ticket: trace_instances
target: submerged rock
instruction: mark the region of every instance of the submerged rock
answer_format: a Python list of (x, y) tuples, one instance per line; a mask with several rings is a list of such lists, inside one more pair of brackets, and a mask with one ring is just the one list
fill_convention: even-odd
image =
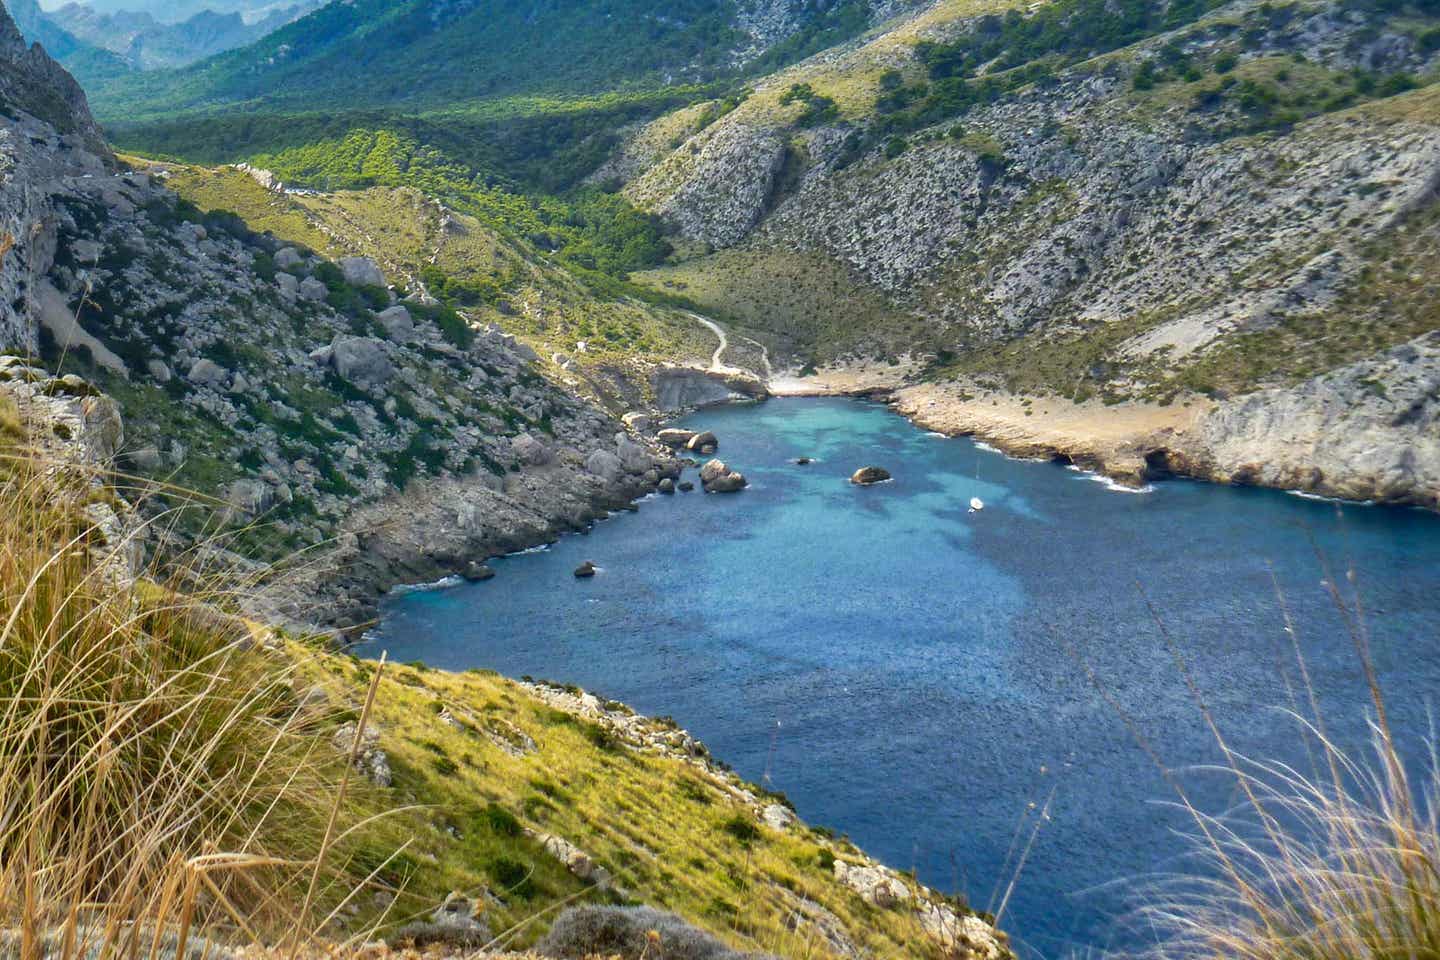
[(694, 490), (694, 483), (690, 481), (682, 481), (677, 485), (677, 489), (681, 492), (690, 492)]
[(491, 579), (496, 575), (494, 569), (483, 563), (472, 561), (466, 565), (461, 575), (466, 581), (477, 582)]
[(878, 483), (891, 479), (891, 474), (883, 468), (871, 465), (863, 467), (855, 471), (850, 478), (851, 484), (866, 485)]

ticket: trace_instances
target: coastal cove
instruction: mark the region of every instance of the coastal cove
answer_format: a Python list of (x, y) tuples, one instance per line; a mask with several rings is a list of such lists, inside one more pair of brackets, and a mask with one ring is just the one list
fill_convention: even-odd
[[(681, 424), (717, 433), (720, 457), (751, 480), (741, 494), (654, 496), (584, 535), (492, 562), (492, 581), (391, 595), (369, 649), (451, 670), (477, 667), (574, 683), (653, 715), (671, 715), (743, 776), (789, 796), (803, 818), (847, 834), (866, 851), (940, 889), (963, 891), (976, 909), (994, 908), (1013, 872), (1016, 836), (1028, 837), (1048, 800), (1049, 810), (1001, 924), (1029, 953), (1047, 957), (1145, 941), (1121, 921), (1144, 877), (1184, 866), (1174, 831), (1188, 826), (1159, 772), (1087, 676), (1090, 670), (1168, 768), (1185, 770), (1221, 759), (1151, 606), (1232, 745), (1247, 756), (1305, 764), (1289, 699), (1296, 672), (1276, 590), (1288, 605), (1329, 732), (1359, 755), (1367, 741), (1365, 685), (1355, 649), (1321, 582), (1353, 565), (1392, 722), (1418, 760), (1440, 676), (1440, 517), (1418, 510), (1337, 505), (1266, 490), (1167, 480), (1137, 493), (1056, 464), (1007, 459), (971, 441), (926, 434), (880, 404), (842, 398), (789, 398), (703, 410)], [(1232, 800), (1226, 778), (1188, 771), (1181, 778), (1201, 809), (1218, 813)], [(895, 480), (863, 489), (846, 482), (855, 467), (886, 466)], [(587, 559), (599, 568), (590, 581), (571, 575)], [(972, 495), (987, 506), (969, 513)]]

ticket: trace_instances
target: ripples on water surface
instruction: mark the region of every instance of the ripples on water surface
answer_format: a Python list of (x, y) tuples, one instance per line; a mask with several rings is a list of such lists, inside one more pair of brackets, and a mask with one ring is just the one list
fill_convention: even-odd
[[(651, 714), (671, 714), (743, 775), (788, 793), (806, 819), (847, 833), (869, 851), (943, 889), (963, 888), (977, 907), (989, 903), (1026, 804), (1055, 800), (1003, 924), (1029, 948), (1051, 957), (1082, 947), (1132, 943), (1107, 920), (1126, 903), (1112, 881), (1174, 866), (1183, 819), (1163, 803), (1172, 796), (1117, 714), (1098, 698), (1074, 656), (1082, 655), (1172, 768), (1217, 761), (1217, 750), (1146, 608), (1137, 582), (1159, 611), (1226, 734), (1248, 755), (1305, 762), (1293, 722), (1284, 717), (1286, 640), (1268, 563), (1272, 563), (1296, 622), (1331, 733), (1352, 747), (1365, 741), (1365, 691), (1354, 649), (1322, 587), (1316, 546), (1337, 566), (1352, 558), (1369, 611), (1375, 658), (1397, 729), (1420, 736), (1440, 677), (1440, 518), (1415, 511), (1335, 506), (1268, 491), (1168, 481), (1146, 494), (1120, 494), (1058, 465), (1007, 460), (970, 442), (927, 435), (878, 405), (838, 399), (798, 400), (707, 410), (687, 422), (719, 433), (722, 457), (753, 481), (743, 494), (654, 496), (639, 509), (540, 552), (497, 560), (493, 581), (396, 597), (379, 636), (392, 657), (450, 668), (483, 667), (577, 683)], [(1193, 773), (1187, 781), (1203, 807), (1217, 812), (1232, 799), (1224, 782)], [(845, 482), (855, 468), (870, 462), (891, 468), (895, 482), (859, 489)], [(593, 581), (575, 581), (571, 570), (586, 558), (602, 567)], [(978, 494), (987, 509), (970, 514), (967, 501)]]

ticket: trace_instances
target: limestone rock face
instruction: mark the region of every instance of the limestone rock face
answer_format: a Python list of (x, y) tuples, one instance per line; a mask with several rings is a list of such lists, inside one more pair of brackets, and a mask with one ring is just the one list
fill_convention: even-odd
[(659, 367), (650, 375), (657, 406), (662, 410), (675, 412), (729, 401), (764, 397), (766, 392), (764, 385), (755, 379), (740, 375), (680, 366)]
[(656, 440), (664, 445), (672, 447), (683, 447), (697, 434), (693, 431), (677, 428), (666, 428), (657, 432)]
[(626, 192), (632, 199), (651, 206), (686, 236), (721, 248), (737, 243), (759, 222), (786, 156), (786, 143), (776, 132), (718, 123), (692, 139), (693, 150), (677, 153), (631, 185)]
[(1378, 500), (1440, 509), (1440, 333), (1431, 333), (1369, 360), (1353, 363), (1290, 388), (1265, 390), (1218, 404), (1201, 418), (1194, 431), (1195, 444), (1184, 444), (1175, 467), (1215, 479), (1301, 490), (1359, 500)]
[(616, 454), (624, 470), (629, 473), (636, 474), (646, 472), (652, 465), (653, 461), (649, 453), (640, 445), (623, 434), (618, 434), (616, 441)]
[(882, 908), (893, 907), (912, 899), (912, 893), (907, 884), (892, 872), (878, 865), (852, 863), (837, 859), (833, 868), (835, 879), (859, 893), (866, 902)]
[[(355, 756), (356, 767), (375, 785), (389, 788), (393, 778), (387, 755), (379, 746), (380, 730), (372, 724), (367, 724), (361, 736), (358, 751)], [(331, 739), (332, 747), (343, 755), (349, 755), (354, 745), (357, 727), (356, 723), (350, 722), (338, 728)]]
[(786, 830), (796, 822), (796, 816), (792, 810), (782, 804), (768, 804), (761, 810), (761, 819), (769, 826), (777, 830)]
[(234, 513), (243, 519), (252, 519), (260, 515), (274, 503), (275, 499), (274, 491), (270, 485), (258, 479), (243, 478), (231, 482), (225, 489), (225, 499)]

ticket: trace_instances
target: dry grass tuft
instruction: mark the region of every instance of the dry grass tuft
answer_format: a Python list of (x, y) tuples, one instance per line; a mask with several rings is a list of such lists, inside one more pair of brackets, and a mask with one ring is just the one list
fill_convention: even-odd
[(90, 518), (108, 493), (95, 476), (40, 459), (13, 445), (0, 448), (0, 863), (0, 929), (18, 958), (137, 955), (182, 954), (197, 930), (250, 943), (302, 942), (358, 885), (328, 864), (343, 862), (347, 834), (337, 826), (356, 809), (346, 798), (347, 760), (329, 744), (337, 718), (302, 704), (291, 685), (296, 663), (260, 650), (244, 621), (216, 612), (222, 596), (187, 593), (126, 573), (127, 536)]

